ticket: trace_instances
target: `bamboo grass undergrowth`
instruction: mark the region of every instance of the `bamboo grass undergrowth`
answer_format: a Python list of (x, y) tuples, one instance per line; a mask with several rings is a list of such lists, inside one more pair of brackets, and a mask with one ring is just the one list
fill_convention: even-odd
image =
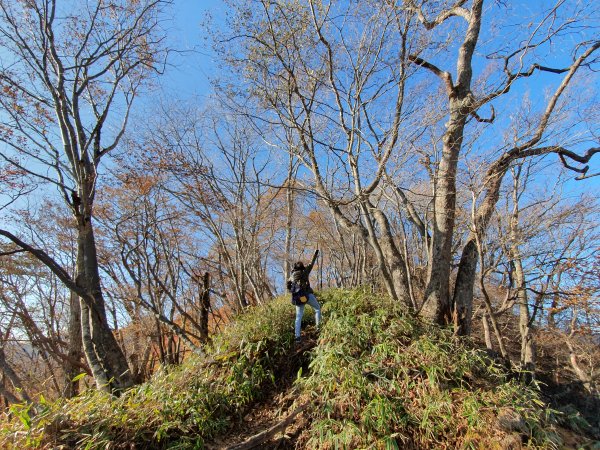
[[(212, 347), (208, 349), (206, 359), (191, 357), (178, 367), (162, 368), (147, 382), (131, 389), (117, 398), (91, 388), (74, 399), (55, 402), (34, 417), (28, 417), (27, 406), (15, 407), (0, 426), (0, 448), (56, 448), (59, 444), (69, 448), (101, 449), (122, 446), (128, 443), (143, 448), (203, 448), (207, 441), (227, 431), (251, 404), (260, 399), (264, 389), (274, 384), (279, 361), (289, 352), (293, 344), (293, 311), (286, 299), (279, 298), (259, 308), (254, 308), (239, 317), (214, 339)], [(29, 418), (29, 426), (24, 425), (23, 415)]]
[[(328, 319), (321, 332), (319, 345), (315, 349), (310, 368), (310, 375), (297, 381), (303, 390), (303, 397), (312, 403), (311, 425), (303, 432), (303, 448), (320, 449), (343, 448), (348, 449), (371, 448), (492, 448), (512, 434), (530, 448), (557, 448), (559, 440), (552, 426), (552, 411), (544, 405), (535, 386), (526, 386), (492, 362), (483, 351), (475, 348), (467, 339), (454, 336), (451, 330), (438, 327), (413, 317), (400, 305), (385, 297), (358, 291), (328, 291), (322, 295), (324, 305), (323, 314)], [(499, 416), (517, 417), (514, 431), (503, 429), (499, 424)]]
[[(451, 331), (412, 317), (398, 304), (385, 297), (358, 290), (329, 290), (319, 293), (324, 319), (316, 347), (309, 353), (310, 365), (299, 370), (293, 388), (297, 396), (296, 404), (308, 404), (296, 447), (311, 449), (478, 448), (491, 447), (512, 436), (528, 448), (560, 448), (560, 440), (554, 429), (554, 412), (544, 405), (535, 386), (526, 386), (499, 367), (466, 339), (455, 337)], [(37, 416), (32, 417), (27, 405), (16, 405), (0, 425), (0, 447), (5, 448), (156, 448), (174, 449), (203, 448), (214, 439), (230, 431), (267, 391), (282, 388), (282, 366), (299, 356), (292, 351), (294, 309), (287, 298), (280, 298), (249, 310), (215, 337), (205, 359), (191, 357), (180, 366), (162, 369), (149, 381), (126, 392), (118, 398), (90, 389), (74, 399), (39, 404)], [(514, 429), (508, 430), (499, 423), (503, 416), (514, 418)], [(312, 323), (312, 314), (305, 314), (305, 322)]]

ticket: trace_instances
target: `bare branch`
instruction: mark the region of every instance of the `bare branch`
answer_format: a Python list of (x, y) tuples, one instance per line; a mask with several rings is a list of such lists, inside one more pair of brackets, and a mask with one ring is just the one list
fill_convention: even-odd
[(491, 111), (491, 116), (488, 118), (484, 118), (480, 117), (476, 111), (472, 111), (471, 115), (478, 121), (476, 122), (485, 123), (493, 123), (495, 119), (495, 110), (493, 106), (494, 105), (490, 105)]
[(84, 289), (76, 284), (67, 271), (42, 249), (36, 248), (26, 243), (10, 232), (6, 230), (0, 229), (0, 236), (3, 236), (7, 238), (22, 249), (22, 250), (27, 252), (39, 260), (47, 267), (64, 283), (66, 287), (75, 292), (82, 298), (88, 298), (90, 294)]
[(429, 70), (440, 78), (444, 83), (446, 87), (446, 92), (448, 96), (454, 96), (454, 87), (451, 74), (449, 72), (443, 71), (436, 66), (415, 55), (409, 55), (408, 60), (419, 66)]
[(461, 17), (470, 22), (471, 14), (467, 9), (462, 7), (468, 0), (459, 0), (452, 6), (441, 12), (431, 21), (426, 18), (421, 7), (416, 5), (414, 0), (406, 0), (405, 3), (407, 9), (416, 13), (419, 20), (428, 31), (440, 25), (448, 19), (456, 16)]

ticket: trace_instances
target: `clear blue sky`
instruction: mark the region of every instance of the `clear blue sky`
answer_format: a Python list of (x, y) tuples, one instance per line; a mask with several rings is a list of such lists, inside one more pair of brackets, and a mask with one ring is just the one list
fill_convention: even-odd
[(167, 72), (160, 81), (164, 94), (170, 97), (184, 98), (188, 99), (195, 96), (203, 97), (210, 92), (209, 77), (216, 75), (216, 65), (212, 54), (210, 37), (203, 25), (209, 13), (217, 23), (222, 24), (225, 11), (225, 4), (220, 0), (175, 0), (173, 6), (173, 22), (169, 37), (176, 49), (183, 50), (183, 54), (173, 56), (170, 61), (175, 66), (168, 68)]
[[(172, 66), (168, 68), (166, 74), (159, 79), (160, 89), (156, 90), (152, 95), (143, 100), (144, 109), (162, 97), (171, 100), (176, 99), (184, 101), (197, 101), (201, 103), (211, 92), (209, 77), (218, 76), (218, 68), (211, 49), (210, 32), (207, 28), (202, 26), (208, 14), (212, 17), (214, 26), (224, 26), (224, 19), (226, 7), (222, 0), (174, 0), (173, 9), (173, 21), (169, 26), (169, 39), (174, 47), (185, 52), (182, 54), (174, 55), (171, 59)], [(600, 191), (600, 176), (568, 184), (575, 193)], [(532, 14), (532, 7), (548, 3), (537, 0), (533, 3), (529, 0), (521, 0), (509, 3), (513, 13), (519, 14), (522, 10), (524, 15)], [(600, 154), (591, 161), (589, 174), (600, 172)], [(513, 90), (521, 89), (517, 84)], [(514, 3), (521, 3), (522, 9)], [(549, 158), (557, 158), (554, 154)]]

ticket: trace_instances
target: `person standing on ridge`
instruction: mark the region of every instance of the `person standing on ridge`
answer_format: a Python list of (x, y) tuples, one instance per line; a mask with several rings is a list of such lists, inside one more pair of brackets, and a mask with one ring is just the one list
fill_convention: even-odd
[(292, 294), (292, 304), (296, 306), (295, 331), (295, 340), (298, 344), (301, 340), (301, 324), (304, 312), (304, 308), (307, 303), (315, 310), (315, 322), (318, 329), (321, 321), (321, 307), (316, 298), (313, 290), (310, 285), (309, 275), (314, 265), (319, 252), (318, 248), (314, 254), (312, 260), (309, 265), (305, 267), (303, 262), (300, 261), (295, 263), (291, 274), (287, 282), (287, 288)]

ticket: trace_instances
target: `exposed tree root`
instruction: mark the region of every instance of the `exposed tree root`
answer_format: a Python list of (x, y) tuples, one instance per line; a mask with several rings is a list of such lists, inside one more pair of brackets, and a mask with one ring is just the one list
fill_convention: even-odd
[(248, 438), (243, 442), (230, 447), (226, 450), (246, 450), (256, 448), (273, 438), (277, 433), (282, 432), (293, 422), (297, 415), (306, 409), (308, 405), (304, 404), (296, 409), (284, 419), (267, 429)]

